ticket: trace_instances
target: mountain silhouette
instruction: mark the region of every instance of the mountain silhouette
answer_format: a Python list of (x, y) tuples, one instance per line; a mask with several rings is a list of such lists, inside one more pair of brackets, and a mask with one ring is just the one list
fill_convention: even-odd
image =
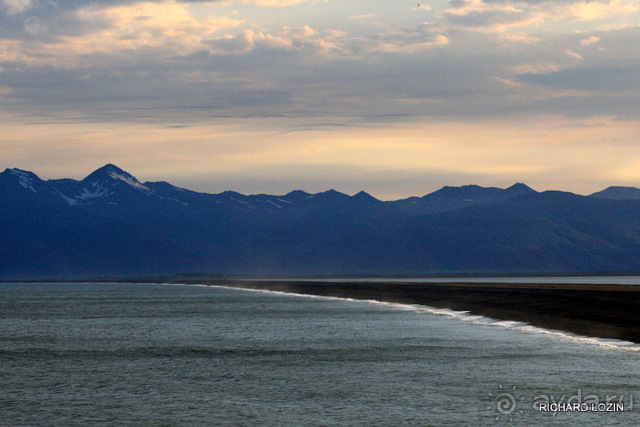
[(385, 275), (547, 273), (607, 273), (640, 271), (640, 190), (627, 187), (612, 187), (590, 196), (554, 191), (537, 192), (520, 182), (506, 189), (476, 186), (446, 187), (424, 196), (384, 202), (363, 191), (351, 196), (333, 190), (312, 194), (299, 190), (283, 195), (245, 195), (231, 191), (215, 194), (195, 192), (163, 182), (139, 182), (133, 175), (109, 163), (79, 181), (70, 179), (42, 180), (32, 172), (9, 168), (0, 175), (0, 280), (151, 276), (183, 274), (241, 275)]

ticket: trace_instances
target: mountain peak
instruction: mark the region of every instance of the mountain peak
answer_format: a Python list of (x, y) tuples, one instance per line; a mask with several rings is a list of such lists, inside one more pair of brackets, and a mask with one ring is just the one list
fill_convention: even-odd
[(28, 189), (34, 193), (37, 193), (37, 189), (36, 187), (40, 186), (41, 180), (37, 175), (32, 172), (19, 169), (15, 168), (8, 168), (1, 174), (12, 177), (11, 179), (16, 181), (22, 188)]
[(138, 181), (134, 176), (114, 165), (109, 163), (93, 172), (82, 181), (86, 183), (121, 181), (139, 190), (151, 192), (151, 190)]
[(438, 190), (432, 193), (425, 196), (426, 198), (435, 197), (455, 198), (466, 197), (476, 197), (481, 194), (491, 190), (491, 189), (482, 187), (477, 185), (464, 185), (462, 186), (445, 186)]
[(361, 191), (351, 197), (353, 198), (351, 199), (359, 200), (374, 201), (378, 201), (377, 199), (366, 192), (365, 191)]
[(332, 199), (337, 199), (335, 200), (341, 199), (345, 199), (349, 198), (349, 196), (343, 193), (337, 191), (333, 189), (332, 189), (319, 193), (313, 195), (315, 196), (319, 196)]
[(522, 183), (517, 183), (507, 188), (506, 187), (505, 192), (510, 194), (513, 195), (518, 195), (525, 194), (533, 192), (535, 192), (535, 190), (534, 190), (528, 186)]
[(294, 190), (284, 195), (287, 197), (307, 197), (311, 195), (311, 194), (301, 190)]
[(634, 187), (616, 186), (610, 186), (604, 190), (591, 194), (590, 197), (603, 198), (615, 200), (627, 200), (640, 199), (640, 189)]
[(91, 173), (87, 178), (93, 176), (100, 176), (102, 177), (107, 176), (112, 177), (112, 175), (124, 176), (126, 177), (136, 179), (132, 175), (118, 167), (110, 163), (109, 163)]
[(531, 190), (531, 188), (526, 185), (527, 184), (517, 182), (519, 183), (517, 183), (513, 184), (510, 188), (509, 186), (508, 189), (527, 189)]
[(114, 170), (118, 172), (124, 172), (124, 171), (115, 165), (111, 163), (109, 163), (98, 169), (99, 170), (103, 169), (106, 170)]
[(114, 165), (110, 163), (96, 170), (81, 181), (78, 187), (67, 193), (67, 201), (72, 204), (92, 199), (102, 198), (113, 195), (117, 188), (124, 189), (133, 189), (148, 194), (155, 194), (154, 191), (140, 183), (134, 176)]

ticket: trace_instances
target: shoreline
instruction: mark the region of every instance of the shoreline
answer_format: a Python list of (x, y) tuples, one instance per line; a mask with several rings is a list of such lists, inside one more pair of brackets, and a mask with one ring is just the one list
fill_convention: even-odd
[(559, 330), (589, 337), (621, 340), (640, 344), (640, 286), (628, 285), (504, 283), (456, 283), (356, 282), (345, 281), (340, 282), (262, 280), (189, 279), (164, 282), (174, 283), (210, 285), (249, 289), (268, 290), (302, 294), (348, 298), (407, 304), (418, 304), (436, 308), (463, 311), (495, 319), (517, 321), (546, 329)]

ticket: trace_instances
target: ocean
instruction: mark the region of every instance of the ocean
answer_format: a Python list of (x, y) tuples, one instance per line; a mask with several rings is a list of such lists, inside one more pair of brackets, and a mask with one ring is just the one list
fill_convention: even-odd
[(507, 321), (496, 321), (478, 316), (427, 307), (215, 287), (150, 284), (70, 283), (0, 283), (0, 425), (224, 425), (311, 426), (343, 425), (382, 426), (411, 425), (482, 425), (502, 424), (527, 425), (640, 425), (640, 346), (626, 342), (588, 338)]

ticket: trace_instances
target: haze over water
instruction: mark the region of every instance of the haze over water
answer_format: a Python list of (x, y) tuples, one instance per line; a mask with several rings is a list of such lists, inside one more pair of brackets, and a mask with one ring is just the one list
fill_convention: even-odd
[[(424, 307), (210, 287), (107, 284), (0, 284), (0, 374), (3, 379), (3, 392), (0, 396), (0, 425), (69, 425), (107, 423), (226, 425), (400, 425), (482, 425), (513, 420), (514, 424), (638, 424), (640, 410), (633, 406), (640, 378), (638, 346), (613, 341), (585, 339), (510, 322), (495, 322), (488, 319)], [(532, 403), (543, 396), (555, 401), (590, 397), (623, 399), (626, 412), (539, 412)], [(505, 407), (505, 397), (515, 400), (515, 406)]]

